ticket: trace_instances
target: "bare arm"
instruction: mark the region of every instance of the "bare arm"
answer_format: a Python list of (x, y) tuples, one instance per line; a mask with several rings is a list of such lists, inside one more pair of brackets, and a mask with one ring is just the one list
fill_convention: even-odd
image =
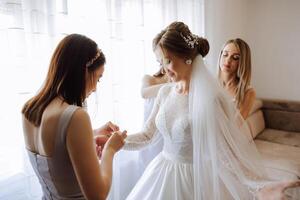
[(149, 98), (154, 98), (156, 97), (159, 90), (164, 84), (159, 84), (155, 85), (144, 87), (141, 89), (141, 92), (142, 98), (146, 99)]
[[(83, 193), (87, 199), (106, 199), (111, 185), (112, 173), (112, 167), (113, 157), (115, 153), (115, 150), (113, 150), (106, 145), (103, 151), (102, 160), (101, 165), (100, 165), (95, 149), (95, 145), (93, 136), (93, 132), (88, 114), (82, 109), (78, 109), (74, 114), (72, 118), (68, 129), (67, 138), (67, 147), (72, 164), (78, 181), (80, 186)], [(123, 145), (120, 138), (120, 149), (122, 145)]]
[(146, 99), (149, 98), (153, 98), (157, 96), (159, 90), (164, 84), (164, 82), (157, 82), (157, 79), (156, 81), (155, 77), (149, 75), (145, 75), (143, 78), (142, 83), (141, 94), (142, 98)]
[[(104, 179), (104, 181), (107, 185), (108, 189), (107, 194), (108, 194), (111, 184), (112, 179), (112, 175), (113, 157), (116, 152), (124, 145), (124, 140), (127, 136), (126, 133), (128, 132), (124, 131), (121, 135), (121, 132), (115, 132), (108, 141), (106, 145), (104, 147), (102, 160), (101, 158), (101, 166), (100, 164), (103, 179)], [(108, 146), (118, 147), (117, 149), (113, 148), (111, 148)]]
[(247, 89), (244, 100), (241, 105), (239, 111), (240, 109), (240, 112), (243, 118), (246, 119), (248, 116), (254, 103), (256, 98), (256, 94), (254, 89), (252, 88), (248, 90)]

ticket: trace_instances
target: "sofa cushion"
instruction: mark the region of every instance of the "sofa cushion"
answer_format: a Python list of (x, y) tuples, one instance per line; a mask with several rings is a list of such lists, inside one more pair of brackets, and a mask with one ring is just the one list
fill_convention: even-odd
[[(300, 147), (300, 133), (295, 132), (285, 131), (273, 129), (265, 129), (262, 133), (257, 136), (256, 139), (258, 139), (275, 143), (289, 145), (291, 146)], [(299, 156), (300, 158), (300, 155)]]
[[(295, 176), (296, 177), (300, 178), (300, 148), (292, 146), (281, 144), (256, 139), (254, 140), (258, 150), (261, 154), (263, 160), (264, 166), (268, 169), (272, 169), (273, 171), (277, 171), (278, 176), (278, 172), (281, 172), (281, 176), (282, 175), (286, 174), (286, 179), (288, 179), (291, 177), (288, 177), (287, 174)], [(276, 174), (272, 175), (272, 177), (276, 179), (276, 178)], [(279, 179), (283, 178), (284, 177), (280, 178), (277, 177)]]
[(261, 108), (264, 114), (265, 123), (267, 128), (275, 129), (280, 130), (296, 132), (300, 132), (300, 102), (293, 101), (277, 100), (270, 100), (264, 99), (263, 102), (263, 107)]
[(252, 137), (253, 138), (254, 138), (259, 134), (265, 129), (265, 123), (262, 111), (261, 110), (257, 110), (249, 116), (246, 120), (247, 123), (251, 133)]

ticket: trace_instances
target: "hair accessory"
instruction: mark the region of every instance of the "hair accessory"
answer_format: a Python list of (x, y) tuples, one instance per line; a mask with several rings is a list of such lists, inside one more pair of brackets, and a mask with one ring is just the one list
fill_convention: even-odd
[(192, 60), (190, 59), (189, 59), (185, 61), (186, 64), (191, 65), (192, 64)]
[(101, 51), (102, 50), (98, 49), (96, 54), (94, 58), (93, 58), (89, 61), (86, 63), (86, 67), (89, 68), (95, 61), (96, 60), (100, 57), (101, 53)]
[(193, 49), (195, 48), (195, 44), (198, 45), (198, 36), (193, 34), (189, 34), (186, 36), (185, 37), (181, 31), (180, 36), (182, 37), (189, 47), (189, 48)]

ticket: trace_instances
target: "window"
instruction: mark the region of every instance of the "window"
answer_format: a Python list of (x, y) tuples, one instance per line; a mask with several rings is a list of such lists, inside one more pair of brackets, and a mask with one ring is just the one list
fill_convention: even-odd
[(21, 108), (25, 101), (36, 93), (45, 78), (52, 53), (58, 42), (66, 35), (70, 33), (78, 33), (86, 35), (96, 41), (107, 57), (106, 71), (98, 89), (97, 95), (92, 96), (88, 101), (88, 108), (95, 128), (109, 120), (118, 123), (122, 129), (128, 130), (129, 134), (139, 130), (143, 123), (143, 101), (140, 95), (141, 78), (145, 74), (153, 74), (159, 67), (152, 50), (152, 40), (157, 33), (172, 21), (184, 21), (196, 34), (203, 35), (202, 1), (188, 0), (189, 1), (171, 0), (162, 1), (158, 0), (128, 0), (120, 1), (116, 0), (102, 1), (94, 0), (78, 1), (56, 0), (52, 1), (42, 0), (0, 0), (0, 53), (1, 57), (0, 90), (2, 94), (1, 101), (2, 109), (0, 115), (1, 130), (0, 151), (0, 199), (40, 199), (41, 192), (36, 178), (32, 170), (24, 148), (21, 120)]

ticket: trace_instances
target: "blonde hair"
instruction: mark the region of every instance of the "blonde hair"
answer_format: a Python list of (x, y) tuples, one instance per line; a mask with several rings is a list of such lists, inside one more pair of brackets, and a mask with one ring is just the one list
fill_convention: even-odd
[(239, 38), (235, 38), (237, 39), (232, 39), (227, 41), (223, 46), (222, 50), (220, 53), (218, 60), (218, 78), (223, 87), (223, 81), (221, 75), (220, 64), (220, 60), (224, 49), (226, 45), (233, 43), (239, 51), (240, 53), (240, 57), (236, 74), (237, 81), (238, 81), (235, 93), (236, 106), (239, 108), (244, 100), (246, 91), (249, 89), (251, 78), (251, 51), (249, 45), (243, 40)]

